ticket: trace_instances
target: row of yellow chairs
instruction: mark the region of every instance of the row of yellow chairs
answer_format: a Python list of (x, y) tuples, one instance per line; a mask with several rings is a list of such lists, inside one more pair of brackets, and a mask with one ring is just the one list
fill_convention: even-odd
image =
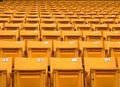
[[(35, 10), (33, 9), (37, 10), (37, 8), (39, 8), (38, 10), (40, 9), (41, 11), (42, 7), (44, 9), (45, 7), (45, 11), (46, 10), (51, 8), (47, 8), (50, 7), (54, 10), (56, 8), (62, 10), (78, 11), (81, 10), (84, 12), (90, 12), (91, 10), (97, 12), (101, 13), (110, 12), (119, 11), (119, 2), (103, 2), (105, 1), (100, 2), (96, 1), (97, 2), (87, 1), (83, 2), (79, 1), (73, 2), (74, 1), (68, 2), (70, 1), (65, 2), (67, 1), (59, 2), (59, 3), (54, 1), (52, 2), (46, 2), (42, 3), (38, 1), (37, 0), (38, 4), (34, 3), (35, 2), (31, 2), (28, 4), (27, 2), (20, 5), (19, 4), (20, 2), (17, 3), (17, 0), (16, 3), (12, 4), (12, 6), (8, 6), (8, 8), (9, 9), (13, 10), (12, 9), (14, 8), (15, 10), (19, 9), (20, 10)], [(7, 6), (6, 4), (8, 3), (8, 5), (12, 3), (9, 3), (7, 1), (3, 3), (2, 2), (3, 6), (0, 7), (3, 9), (5, 9)], [(13, 7), (17, 6), (16, 8)], [(108, 7), (109, 6), (111, 7)], [(35, 8), (32, 8), (33, 7)], [(78, 8), (75, 8), (76, 7)]]
[(104, 32), (100, 31), (56, 31), (55, 29), (55, 31), (37, 30), (32, 31), (30, 30), (19, 30), (21, 31), (17, 30), (1, 30), (0, 33), (0, 40), (11, 41), (30, 41), (28, 40), (37, 41), (48, 41), (46, 40), (51, 41), (62, 41), (60, 40), (65, 41), (120, 41), (120, 31), (102, 31)]
[(78, 56), (85, 57), (96, 57), (96, 58), (108, 56), (115, 57), (119, 57), (120, 55), (120, 42), (114, 42), (106, 41), (105, 40), (104, 45), (102, 41), (97, 42), (96, 40), (96, 42), (86, 41), (80, 41), (79, 43), (76, 41), (53, 41), (55, 42), (49, 41), (27, 41), (26, 43), (23, 41), (0, 41), (0, 57), (25, 57), (23, 56), (32, 57), (48, 57), (48, 58), (52, 56), (61, 57), (65, 57), (69, 58), (74, 57), (80, 57)]
[(51, 17), (47, 18), (49, 17), (39, 18), (25, 18), (27, 19), (23, 18), (10, 18), (12, 19), (8, 18), (0, 18), (0, 23), (18, 23), (16, 24), (21, 23), (31, 23), (29, 24), (33, 23), (31, 24), (47, 23), (49, 24), (50, 23), (56, 23), (59, 24), (57, 23), (64, 24), (119, 24), (120, 23), (120, 19), (116, 18), (115, 19), (113, 18), (108, 18), (106, 19), (97, 17), (95, 18), (89, 18), (86, 16), (85, 16), (82, 18), (75, 18), (74, 16), (70, 16), (70, 18), (66, 18), (62, 15), (57, 15), (56, 18)]
[[(102, 87), (119, 87), (119, 74), (120, 68), (120, 59), (118, 56), (116, 59), (111, 57), (112, 58), (92, 58), (86, 57), (83, 65), (82, 60), (81, 58), (51, 58), (50, 63), (50, 71), (48, 71), (48, 62), (46, 58), (28, 58), (16, 57), (14, 61), (14, 68), (12, 68), (12, 64), (13, 64), (12, 58), (0, 58), (0, 67), (1, 65), (0, 72), (0, 87), (23, 87), (29, 86), (30, 87), (53, 87), (97, 87), (95, 86)], [(84, 69), (83, 67), (84, 64)]]
[(6, 23), (4, 22), (0, 23), (0, 30), (40, 30), (38, 29), (43, 30), (51, 30), (49, 31), (53, 30), (51, 31), (56, 30), (61, 30), (65, 31), (63, 30), (67, 31), (70, 30), (75, 31), (73, 30), (88, 31), (119, 31), (120, 29), (120, 24), (80, 24), (80, 22), (82, 22), (77, 20), (75, 24), (67, 23), (65, 23), (67, 21), (62, 21), (63, 23), (37, 23), (39, 24), (35, 23), (25, 23), (21, 24), (15, 23)]

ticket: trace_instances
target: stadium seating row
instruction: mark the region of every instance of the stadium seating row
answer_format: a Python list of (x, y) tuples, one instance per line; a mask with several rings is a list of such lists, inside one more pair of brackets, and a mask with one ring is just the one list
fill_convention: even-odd
[(65, 31), (71, 30), (72, 31), (76, 30), (83, 31), (120, 31), (120, 24), (91, 24), (93, 25), (89, 24), (79, 24), (80, 21), (75, 21), (77, 22), (76, 24), (72, 24), (68, 23), (67, 24), (63, 22), (63, 23), (58, 24), (54, 23), (39, 23), (41, 24), (31, 23), (18, 24), (8, 23), (0, 23), (0, 29), (3, 30), (47, 30), (52, 31), (56, 30)]
[[(119, 76), (120, 64), (120, 60), (119, 56), (115, 61), (115, 58), (93, 58), (85, 57), (85, 60), (83, 64), (81, 58), (51, 58), (50, 62), (50, 71), (48, 71), (48, 63), (47, 58), (28, 58), (16, 57), (14, 61), (14, 67), (12, 70), (12, 58), (0, 58), (0, 67), (1, 65), (0, 72), (0, 86), (3, 87), (11, 87), (13, 84), (13, 87), (27, 87), (25, 86), (34, 87), (48, 87), (48, 85), (51, 85), (51, 87), (93, 87), (97, 85), (97, 86), (102, 87), (112, 87), (119, 87)], [(84, 71), (83, 65), (84, 65), (85, 69)], [(84, 81), (86, 83), (84, 84)]]
[(0, 41), (0, 57), (31, 57), (48, 57), (48, 58), (52, 56), (59, 57), (65, 57), (69, 58), (74, 57), (96, 57), (96, 58), (109, 56), (114, 57), (120, 57), (120, 42), (116, 42), (106, 41), (105, 42), (99, 41), (94, 42), (88, 41), (80, 41), (79, 43), (76, 41), (53, 41), (55, 42), (49, 41), (29, 41), (25, 43), (24, 41)]
[(104, 32), (100, 31), (81, 31), (77, 30), (73, 31), (59, 31), (53, 30), (55, 31), (40, 30), (42, 31), (38, 30), (33, 30), (35, 31), (27, 30), (19, 30), (21, 31), (17, 30), (1, 30), (0, 33), (0, 40), (11, 41), (30, 41), (28, 40), (35, 41), (47, 41), (45, 40), (52, 41), (120, 41), (120, 31), (102, 31)]

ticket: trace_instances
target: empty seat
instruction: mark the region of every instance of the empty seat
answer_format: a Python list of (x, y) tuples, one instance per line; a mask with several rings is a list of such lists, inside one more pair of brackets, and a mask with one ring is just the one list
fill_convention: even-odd
[(99, 31), (110, 31), (109, 26), (106, 24), (93, 24), (92, 26), (94, 30)]
[(102, 32), (100, 31), (83, 31), (84, 42), (85, 41), (103, 41)]
[(22, 30), (39, 30), (39, 24), (35, 24), (23, 23)]
[(120, 32), (118, 31), (105, 31), (104, 30), (103, 35), (106, 41), (120, 41)]
[(86, 22), (89, 24), (100, 24), (100, 20), (98, 19), (86, 19)]
[(21, 42), (23, 40), (27, 41), (25, 40), (40, 40), (40, 34), (39, 30), (32, 31), (30, 30), (20, 30), (20, 38)]
[(0, 57), (11, 57), (15, 58), (16, 57), (20, 57), (24, 56), (24, 54), (25, 48), (24, 50), (25, 46), (25, 43), (21, 41), (0, 41), (0, 53), (1, 51)]
[(120, 31), (120, 24), (112, 24), (110, 25), (109, 25), (112, 31)]
[(26, 23), (35, 24), (39, 24), (40, 23), (40, 19), (38, 18), (26, 18)]
[(101, 23), (108, 24), (115, 24), (115, 20), (113, 19), (101, 19)]
[(13, 16), (13, 18), (24, 18), (26, 16), (23, 14), (16, 14), (16, 12)]
[(85, 24), (86, 22), (86, 20), (84, 19), (71, 19), (71, 22), (74, 24)]
[(85, 71), (89, 74), (85, 77), (86, 81), (86, 87), (118, 87), (118, 72), (116, 68), (115, 59), (113, 58), (94, 58), (90, 57), (92, 58), (84, 58), (85, 67)]
[(105, 57), (105, 49), (102, 41), (93, 41), (95, 42), (91, 41), (93, 42), (89, 41), (82, 41), (79, 43), (79, 47), (82, 53), (81, 54), (85, 57), (99, 57), (97, 58), (101, 57)]
[(17, 41), (19, 36), (19, 34), (18, 30), (4, 30), (0, 31), (0, 40), (10, 40)]
[(47, 87), (47, 65), (48, 67), (47, 59), (43, 58), (45, 59), (41, 58), (15, 58), (15, 62), (14, 75), (14, 87), (27, 87), (25, 86), (30, 87)]
[(51, 77), (53, 78), (51, 78), (53, 85), (51, 86), (56, 87), (84, 87), (83, 77), (83, 73), (82, 64), (81, 58), (62, 58), (58, 57), (60, 58), (51, 58), (51, 66), (50, 64), (51, 68)]
[(6, 23), (9, 23), (10, 21), (10, 19), (8, 18), (0, 18), (0, 23), (4, 23), (2, 24)]
[(54, 53), (56, 57), (63, 57), (67, 58), (78, 57), (79, 56), (78, 53), (79, 53), (78, 50), (78, 42), (76, 41), (54, 41)]
[(0, 58), (0, 68), (1, 66), (0, 71), (0, 87), (12, 87), (12, 79), (10, 75), (12, 74), (12, 58), (8, 57), (10, 58)]
[(11, 18), (11, 19), (10, 23), (21, 24), (25, 23), (25, 18)]
[(92, 31), (92, 26), (89, 24), (75, 24), (75, 28), (78, 30), (83, 31)]
[(41, 39), (42, 41), (45, 40), (43, 41), (52, 40), (50, 41), (59, 40), (60, 42), (61, 38), (61, 31), (48, 31), (42, 30), (41, 33)]
[(41, 57), (51, 57), (52, 51), (52, 42), (50, 41), (28, 41), (27, 44), (27, 51), (28, 57), (38, 57), (36, 58)]
[(75, 30), (73, 25), (71, 24), (58, 24), (58, 29), (62, 31)]
[(48, 14), (49, 15), (40, 14), (40, 18), (52, 18), (52, 15)]
[(70, 19), (66, 18), (62, 19), (56, 19), (56, 22), (60, 24), (69, 24), (70, 23)]
[(20, 30), (21, 28), (21, 24), (15, 24), (9, 23), (5, 23), (4, 30)]
[(56, 22), (57, 21), (53, 18), (41, 18), (41, 23), (45, 23), (49, 24), (50, 23), (51, 24)]
[(45, 23), (41, 23), (40, 28), (42, 30), (49, 30), (49, 31), (53, 30), (57, 30), (57, 26), (56, 23), (47, 24)]
[(77, 40), (78, 41), (82, 41), (82, 32), (80, 31), (62, 31), (62, 34), (63, 40), (68, 41), (72, 41)]
[(54, 15), (52, 16), (56, 19), (61, 19), (65, 18), (65, 15), (61, 15), (63, 14), (59, 15)]
[(105, 44), (105, 48), (107, 51), (109, 56), (114, 57), (120, 57), (120, 42), (116, 42), (106, 41)]

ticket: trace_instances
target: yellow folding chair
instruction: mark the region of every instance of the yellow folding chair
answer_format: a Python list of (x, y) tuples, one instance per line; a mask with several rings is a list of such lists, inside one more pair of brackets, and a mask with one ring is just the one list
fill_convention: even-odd
[(52, 87), (84, 87), (83, 76), (83, 71), (81, 58), (62, 58), (58, 57), (60, 58), (51, 58), (51, 65), (50, 63), (51, 71), (51, 79)]
[(105, 57), (105, 49), (102, 41), (82, 41), (80, 42), (79, 43), (79, 48), (81, 52), (81, 54), (85, 57)]
[(83, 31), (83, 35), (84, 41), (103, 41), (103, 39), (102, 32), (100, 31)]
[(0, 87), (12, 87), (12, 80), (11, 76), (12, 72), (12, 58), (8, 57), (10, 58), (0, 58), (0, 68), (1, 66), (0, 71)]
[(56, 56), (57, 57), (64, 57), (69, 58), (76, 57), (80, 56), (77, 54), (79, 53), (78, 50), (78, 42), (76, 41), (54, 41), (54, 45), (53, 43), (54, 47), (54, 53)]
[(115, 58), (102, 58), (104, 57), (100, 58), (91, 58), (93, 57), (87, 58), (85, 57), (84, 59), (85, 71), (88, 73), (86, 77), (85, 78), (86, 87), (118, 87), (118, 70), (116, 69)]
[(36, 41), (40, 40), (40, 34), (39, 30), (33, 30), (35, 31), (27, 30), (20, 30), (20, 38), (21, 42), (23, 40), (27, 41), (30, 40), (38, 40)]
[(22, 87), (20, 86), (25, 87), (47, 87), (47, 75), (48, 71), (47, 69), (48, 65), (47, 60), (46, 58), (15, 58), (15, 62), (14, 75), (14, 87)]
[(52, 40), (50, 41), (59, 40), (60, 42), (61, 38), (61, 31), (48, 31), (42, 30), (41, 33), (41, 39), (42, 41), (45, 40), (43, 41)]

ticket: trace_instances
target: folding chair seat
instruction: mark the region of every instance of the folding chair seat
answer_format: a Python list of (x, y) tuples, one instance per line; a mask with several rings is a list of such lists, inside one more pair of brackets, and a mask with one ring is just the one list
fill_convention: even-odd
[(106, 15), (106, 18), (109, 19), (116, 19), (119, 18), (115, 15)]
[(78, 42), (76, 41), (54, 41), (54, 45), (53, 43), (54, 47), (54, 53), (56, 57), (63, 57), (61, 58), (65, 57), (63, 58), (69, 58), (78, 57), (79, 56), (78, 53)]
[(4, 30), (20, 30), (21, 28), (21, 24), (17, 24), (9, 23), (5, 23), (4, 28)]
[(22, 30), (39, 30), (39, 24), (33, 24), (27, 23), (23, 23)]
[(75, 24), (75, 26), (76, 30), (85, 31), (92, 31), (92, 26), (89, 24)]
[(25, 18), (11, 18), (11, 19), (10, 23), (17, 24), (21, 24), (25, 23)]
[(72, 16), (73, 14), (73, 12), (71, 11), (64, 11), (61, 13), (67, 16)]
[(66, 17), (69, 19), (77, 19), (79, 17), (76, 15), (67, 15)]
[(115, 42), (109, 41), (105, 41), (104, 45), (105, 43), (105, 48), (107, 52), (108, 55), (112, 57), (120, 57), (120, 42)]
[(102, 15), (107, 15), (109, 13), (105, 11), (101, 11), (103, 12), (100, 12), (97, 14)]
[(86, 19), (86, 22), (89, 24), (100, 24), (100, 19)]
[(2, 30), (4, 31), (0, 31), (0, 40), (7, 40), (10, 41), (8, 40), (13, 41), (17, 41), (19, 36), (17, 35), (19, 35), (18, 30)]
[(97, 13), (93, 11), (91, 11), (85, 14), (89, 15), (97, 15)]
[(46, 18), (41, 18), (41, 23), (48, 23), (46, 24), (56, 23), (56, 20), (53, 18), (48, 18), (50, 19)]
[(93, 24), (92, 26), (95, 31), (110, 31), (109, 26), (106, 24)]
[(48, 14), (50, 15), (40, 15), (40, 18), (52, 18), (52, 15)]
[(102, 32), (100, 31), (83, 31), (84, 42), (85, 41), (103, 41), (103, 39)]
[(105, 18), (104, 15), (93, 15), (92, 18), (99, 19), (104, 19)]
[(115, 20), (113, 19), (101, 19), (101, 23), (106, 24), (115, 24)]
[(15, 58), (15, 62), (14, 75), (14, 87), (47, 87), (47, 72), (48, 74), (47, 68), (48, 64), (47, 66), (47, 59), (43, 58), (45, 59), (41, 58)]
[(85, 42), (82, 41), (80, 42), (79, 43), (79, 48), (81, 52), (81, 56), (88, 57), (97, 57), (97, 58), (101, 57), (105, 57), (105, 49), (102, 41), (93, 41), (95, 42), (91, 41), (93, 42), (89, 41), (83, 41)]
[(72, 24), (85, 24), (86, 22), (86, 20), (84, 19), (71, 19)]
[(24, 54), (25, 48), (24, 50), (25, 46), (25, 43), (21, 41), (0, 41), (0, 53), (1, 51), (0, 57), (10, 57), (15, 58), (16, 57), (20, 57), (24, 56)]
[(8, 57), (10, 58), (0, 58), (0, 68), (1, 66), (0, 71), (0, 87), (12, 87), (12, 79), (10, 75), (12, 74), (12, 58)]
[(25, 14), (16, 14), (16, 12), (13, 16), (13, 18), (25, 18)]
[(5, 23), (9, 23), (10, 21), (10, 19), (8, 18), (0, 18), (0, 23), (3, 23), (3, 27)]
[(85, 70), (88, 74), (85, 78), (86, 82), (85, 80), (86, 84), (86, 87), (118, 87), (118, 70), (116, 69), (115, 58), (91, 58), (93, 57), (87, 58), (85, 56), (84, 60)]
[[(47, 9), (47, 12), (44, 8), (43, 11), (39, 12), (41, 13), (39, 14), (44, 16), (45, 15), (50, 15), (50, 11), (49, 13)], [(42, 16), (40, 16), (40, 17), (41, 17)]]
[(47, 24), (45, 23), (41, 23), (40, 28), (42, 30), (47, 30), (52, 31), (50, 30), (54, 31), (52, 30), (57, 30), (57, 24), (55, 23)]
[(113, 31), (120, 31), (120, 24), (113, 24), (109, 25), (110, 29)]
[(41, 40), (43, 41), (52, 40), (50, 41), (59, 40), (60, 42), (61, 38), (61, 31), (48, 31), (42, 30), (41, 33)]
[(27, 12), (27, 16), (30, 15), (36, 15), (36, 17), (34, 18), (38, 17), (39, 13), (39, 11), (38, 13), (36, 9), (34, 9), (29, 12)]
[(59, 10), (57, 11), (52, 12), (53, 17), (55, 15), (61, 15), (63, 13), (59, 12)]
[(25, 40), (25, 41), (30, 40), (38, 40), (36, 41), (40, 40), (40, 34), (39, 30), (32, 31), (30, 30), (20, 30), (20, 41)]
[(56, 19), (56, 22), (60, 24), (70, 24), (70, 19), (66, 18), (67, 19), (63, 18), (65, 19)]
[(86, 19), (91, 19), (92, 16), (90, 15), (79, 15), (79, 18)]
[(75, 30), (73, 25), (71, 24), (58, 24), (58, 30), (65, 31), (67, 31), (72, 30), (70, 31)]
[(8, 14), (0, 14), (0, 18), (10, 18), (11, 20), (12, 15)]
[(82, 41), (82, 32), (80, 31), (62, 31), (62, 36), (64, 41), (74, 41), (74, 40), (78, 41)]
[(58, 19), (62, 19), (66, 18), (66, 16), (61, 14), (62, 15), (53, 15), (53, 18)]
[(52, 51), (52, 42), (50, 41), (28, 41), (27, 44), (27, 51), (28, 57), (34, 57), (32, 58), (37, 57), (37, 58), (40, 57), (49, 57), (47, 58), (51, 57)]
[(19, 11), (14, 13), (17, 15), (25, 15), (27, 13), (24, 11)]
[(103, 33), (103, 37), (104, 37), (106, 41), (120, 41), (120, 32), (118, 31), (104, 31)]
[(60, 58), (51, 58), (51, 66), (50, 64), (51, 70), (51, 78), (52, 82), (51, 83), (53, 84), (52, 87), (84, 87), (83, 76), (83, 71), (81, 58), (62, 58), (58, 57)]
[(39, 24), (40, 23), (40, 19), (38, 18), (26, 18), (26, 23), (35, 24)]

